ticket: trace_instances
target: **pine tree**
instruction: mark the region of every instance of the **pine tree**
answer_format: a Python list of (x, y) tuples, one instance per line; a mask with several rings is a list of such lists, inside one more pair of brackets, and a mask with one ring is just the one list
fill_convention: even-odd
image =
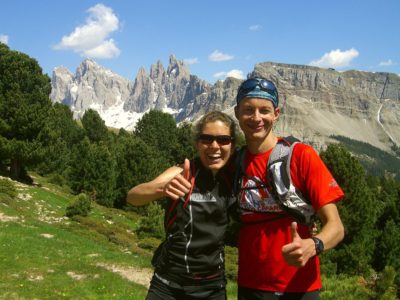
[(194, 143), (192, 135), (192, 127), (191, 123), (187, 122), (184, 122), (178, 126), (177, 129), (177, 140), (176, 147), (173, 154), (174, 160), (176, 162), (182, 162), (186, 158), (190, 159), (194, 157), (195, 156), (197, 152)]
[(119, 135), (117, 141), (114, 151), (116, 158), (118, 167), (117, 184), (117, 201), (116, 205), (120, 207), (125, 206), (125, 201), (128, 190), (138, 184), (151, 180), (168, 167), (170, 166), (167, 160), (162, 156), (160, 156), (157, 150), (147, 145), (139, 138), (122, 131)]
[(330, 144), (325, 151), (320, 154), (322, 158), (345, 193), (345, 197), (338, 205), (339, 212), (345, 228), (345, 236), (343, 242), (334, 249), (327, 253), (327, 257), (336, 264), (339, 272), (344, 272), (352, 274), (364, 274), (368, 272), (371, 265), (375, 248), (375, 240), (377, 236), (376, 225), (377, 218), (379, 214), (379, 208), (375, 197), (367, 183), (365, 172), (359, 161), (354, 157), (340, 144)]
[(167, 159), (170, 164), (176, 164), (175, 154), (178, 147), (177, 130), (176, 122), (170, 114), (155, 110), (152, 110), (146, 114), (137, 122), (135, 130), (135, 135), (141, 138), (147, 145), (152, 147), (157, 150), (159, 154)]
[(117, 177), (115, 157), (104, 143), (91, 143), (87, 137), (73, 148), (72, 158), (69, 169), (69, 184), (75, 193), (86, 193), (91, 195), (98, 203), (108, 207), (113, 207), (116, 196), (116, 181)]
[(377, 246), (375, 252), (373, 265), (376, 270), (381, 271), (388, 267), (392, 267), (395, 271), (396, 275), (395, 282), (400, 288), (400, 259), (399, 261), (400, 253), (400, 184), (391, 177), (383, 177), (379, 182), (376, 194), (382, 208), (382, 212), (377, 223), (377, 227), (380, 235), (377, 238)]
[(49, 77), (43, 73), (37, 61), (22, 53), (10, 50), (6, 45), (0, 43), (0, 152), (2, 161), (9, 160), (11, 177), (15, 179), (20, 179), (26, 175), (26, 166), (34, 163), (41, 157), (42, 153), (41, 145), (37, 139), (39, 133), (45, 122), (51, 103), (49, 96), (51, 89)]
[(54, 173), (57, 174), (63, 174), (67, 169), (70, 159), (71, 149), (73, 146), (81, 141), (84, 135), (84, 131), (73, 118), (73, 114), (69, 107), (59, 103), (55, 103), (49, 112), (49, 115), (39, 135), (39, 139), (44, 148), (44, 155), (41, 160), (36, 169), (42, 175)]
[(86, 135), (92, 143), (93, 142), (98, 143), (102, 141), (107, 141), (109, 137), (108, 133), (108, 129), (104, 121), (100, 116), (97, 111), (96, 111), (92, 109), (87, 109), (89, 110), (86, 110), (82, 118), (81, 119), (82, 124), (85, 131)]

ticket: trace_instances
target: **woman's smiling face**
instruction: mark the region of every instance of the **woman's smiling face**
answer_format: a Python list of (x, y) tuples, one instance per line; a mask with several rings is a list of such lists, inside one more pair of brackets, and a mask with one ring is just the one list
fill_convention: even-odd
[[(206, 168), (211, 170), (214, 174), (226, 164), (230, 157), (232, 152), (232, 143), (230, 140), (227, 144), (226, 138), (231, 136), (230, 128), (226, 124), (221, 121), (213, 121), (205, 124), (202, 129), (199, 136), (206, 135), (214, 137), (213, 141), (198, 138), (196, 142), (196, 146), (200, 159), (202, 163)], [(222, 137), (219, 143), (217, 140), (217, 137)]]

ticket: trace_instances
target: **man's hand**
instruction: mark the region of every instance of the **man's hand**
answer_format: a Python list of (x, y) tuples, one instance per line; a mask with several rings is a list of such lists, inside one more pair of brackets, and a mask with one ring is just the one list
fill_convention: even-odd
[(189, 193), (191, 187), (191, 183), (188, 181), (190, 172), (190, 161), (187, 159), (185, 159), (182, 172), (171, 179), (164, 187), (164, 192), (166, 195), (174, 200), (178, 200), (181, 196), (182, 197), (188, 193)]
[(291, 228), (292, 242), (283, 246), (282, 249), (282, 254), (285, 260), (289, 265), (297, 267), (301, 267), (305, 266), (311, 256), (312, 257), (315, 253), (315, 245), (313, 239), (302, 239), (297, 231), (297, 225), (296, 221), (291, 223)]

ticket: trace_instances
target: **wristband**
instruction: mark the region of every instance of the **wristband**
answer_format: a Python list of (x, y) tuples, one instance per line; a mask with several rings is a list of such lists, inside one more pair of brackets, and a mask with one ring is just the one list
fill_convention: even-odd
[(317, 256), (324, 251), (324, 243), (319, 238), (315, 237), (311, 237), (311, 238), (314, 242), (315, 243), (316, 255)]

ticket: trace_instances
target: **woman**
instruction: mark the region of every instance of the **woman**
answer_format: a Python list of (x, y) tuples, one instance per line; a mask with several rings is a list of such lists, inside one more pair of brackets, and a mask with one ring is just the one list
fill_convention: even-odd
[(234, 148), (235, 124), (231, 118), (222, 112), (214, 111), (204, 115), (194, 128), (194, 140), (198, 153), (198, 157), (190, 162), (186, 159), (182, 167), (173, 166), (165, 171), (153, 180), (136, 186), (129, 191), (127, 199), (128, 203), (135, 205), (143, 205), (166, 196), (171, 198), (170, 205), (166, 210), (165, 221), (166, 238), (156, 251), (152, 261), (155, 270), (146, 300), (186, 299), (226, 300), (226, 296), (224, 268), (224, 237), (228, 222), (228, 211), (234, 208), (235, 201), (231, 194), (231, 187), (224, 167), (230, 158)]

